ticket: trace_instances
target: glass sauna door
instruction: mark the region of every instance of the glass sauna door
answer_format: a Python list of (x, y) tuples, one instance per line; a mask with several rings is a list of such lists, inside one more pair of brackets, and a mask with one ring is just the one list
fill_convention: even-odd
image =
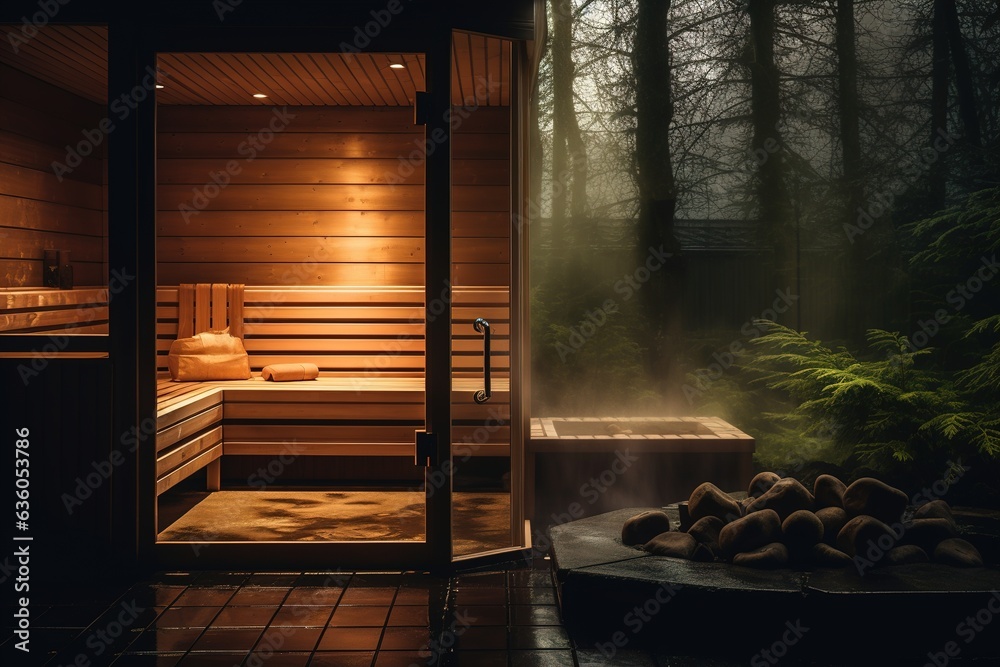
[(452, 437), (451, 460), (452, 506), (452, 558), (460, 559), (524, 546), (525, 537), (521, 485), (521, 414), (517, 362), (520, 358), (519, 275), (520, 227), (514, 224), (518, 188), (512, 167), (519, 138), (511, 110), (518, 108), (512, 43), (505, 39), (454, 31), (452, 78), (452, 270)]
[[(157, 95), (157, 418), (154, 511), (157, 551), (167, 563), (373, 566), (405, 563), (414, 567), (431, 562), (433, 523), (426, 467), (415, 464), (415, 437), (426, 428), (426, 411), (439, 397), (426, 395), (427, 304), (425, 264), (428, 181), (423, 156), (412, 157), (415, 146), (426, 146), (426, 126), (415, 122), (413, 108), (417, 91), (425, 90), (426, 56), (420, 53), (184, 53), (160, 53), (157, 66), (170, 75)], [(168, 373), (168, 352), (174, 340), (227, 327), (243, 339), (253, 376), (249, 381), (173, 382)], [(263, 378), (265, 368), (291, 364), (316, 364), (319, 379), (276, 381)]]

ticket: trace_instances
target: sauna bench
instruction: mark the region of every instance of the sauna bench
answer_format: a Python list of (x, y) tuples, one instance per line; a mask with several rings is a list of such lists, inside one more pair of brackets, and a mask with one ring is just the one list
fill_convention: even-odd
[[(391, 378), (321, 377), (315, 380), (292, 382), (273, 382), (256, 375), (248, 380), (232, 381), (176, 382), (162, 376), (157, 379), (156, 454), (157, 496), (199, 470), (208, 467), (208, 490), (219, 490), (221, 482), (221, 458), (225, 455), (364, 456), (412, 457), (414, 452), (414, 432), (424, 427), (424, 380), (420, 378)], [(453, 446), (478, 456), (510, 457), (509, 412), (509, 389), (506, 378), (494, 378), (494, 403), (476, 405), (471, 397), (481, 386), (482, 378), (455, 378), (452, 392)], [(464, 446), (475, 441), (476, 447)]]

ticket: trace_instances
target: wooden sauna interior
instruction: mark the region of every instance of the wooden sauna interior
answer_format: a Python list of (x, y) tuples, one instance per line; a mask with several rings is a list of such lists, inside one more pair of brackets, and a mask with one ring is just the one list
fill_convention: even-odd
[[(0, 212), (0, 322), (0, 334), (107, 334), (108, 237), (106, 148), (107, 134), (98, 130), (107, 114), (107, 28), (99, 26), (46, 26), (14, 52), (6, 35), (20, 27), (7, 27), (0, 54)], [(43, 252), (56, 249), (68, 251), (73, 271), (73, 290), (43, 289)]]
[[(452, 165), (452, 261), (450, 283), (432, 291), (452, 303), (452, 428), (456, 462), (453, 509), (454, 551), (459, 554), (511, 546), (509, 391), (511, 150), (511, 43), (455, 32), (452, 67), (452, 141), (440, 145), (415, 122), (414, 99), (424, 88), (425, 57), (417, 53), (203, 53), (159, 54), (161, 88), (157, 93), (157, 341), (158, 359), (157, 540), (421, 540), (424, 532), (424, 468), (413, 465), (414, 432), (424, 428), (425, 318), (436, 316), (438, 304), (425, 302), (424, 151), (450, 150)], [(166, 352), (179, 331), (180, 285), (200, 285), (205, 295), (215, 286), (243, 286), (242, 329), (254, 379), (220, 387), (209, 397), (201, 387), (178, 386), (166, 377)], [(478, 406), (471, 397), (483, 382), (483, 339), (472, 327), (477, 316), (492, 322), (494, 399)], [(315, 363), (321, 371), (317, 382), (265, 383), (258, 377), (263, 366), (285, 362)]]

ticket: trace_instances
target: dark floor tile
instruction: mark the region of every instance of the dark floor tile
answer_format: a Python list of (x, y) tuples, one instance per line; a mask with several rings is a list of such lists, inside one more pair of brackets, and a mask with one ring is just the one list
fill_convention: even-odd
[(71, 606), (57, 605), (48, 607), (46, 611), (36, 616), (32, 625), (36, 628), (77, 628), (82, 629), (87, 627), (107, 609), (105, 605), (97, 606), (91, 605)]
[(396, 596), (394, 605), (426, 605), (443, 601), (446, 594), (446, 588), (436, 586), (420, 587), (401, 587)]
[(507, 591), (503, 588), (499, 587), (497, 588), (459, 588), (455, 590), (454, 604), (458, 607), (463, 607), (473, 605), (504, 605), (507, 600)]
[(219, 606), (226, 605), (234, 595), (237, 589), (233, 588), (213, 587), (202, 587), (198, 588), (194, 587), (188, 587), (176, 600), (172, 606)]
[(464, 651), (456, 650), (455, 652), (444, 655), (440, 661), (441, 667), (508, 667), (508, 656), (506, 651), (474, 651), (476, 650)]
[(292, 652), (305, 651), (314, 651), (325, 628), (285, 627), (272, 627), (266, 629), (254, 649), (258, 653), (288, 651)]
[(332, 572), (307, 572), (299, 575), (295, 580), (292, 585), (298, 587), (346, 587), (353, 576), (351, 572)]
[(243, 586), (266, 587), (291, 587), (299, 580), (300, 573), (255, 573), (248, 577)]
[(427, 665), (426, 653), (422, 655), (419, 651), (406, 651), (380, 650), (376, 656), (374, 667), (409, 667)]
[(303, 627), (326, 627), (331, 614), (331, 608), (319, 606), (307, 606), (285, 605), (280, 608), (271, 622), (271, 626), (278, 627), (284, 626)]
[(521, 570), (512, 571), (508, 573), (508, 585), (512, 587), (531, 587), (550, 588), (554, 585), (550, 571), (547, 569), (543, 570), (525, 569)]
[(260, 652), (255, 651), (248, 656), (244, 664), (249, 666), (274, 667), (305, 667), (308, 663), (312, 655), (310, 652), (283, 652), (275, 653), (270, 651)]
[(374, 659), (374, 651), (360, 652), (319, 652), (314, 654), (309, 664), (309, 667), (371, 667)]
[(543, 588), (510, 588), (510, 604), (551, 605), (557, 604), (554, 590)]
[(458, 588), (471, 587), (480, 587), (501, 588), (505, 586), (507, 581), (506, 573), (501, 572), (482, 572), (478, 573), (460, 575), (455, 578), (455, 585)]
[(205, 586), (239, 586), (244, 584), (252, 573), (246, 572), (206, 571), (198, 574), (192, 585), (200, 587)]
[(222, 606), (212, 607), (171, 607), (164, 610), (151, 626), (157, 628), (201, 628), (208, 627), (222, 610)]
[(526, 605), (512, 605), (510, 608), (511, 620), (511, 625), (528, 626), (534, 626), (561, 625), (561, 621), (558, 607), (553, 605), (540, 605), (536, 606)]
[(515, 650), (510, 653), (511, 664), (517, 667), (575, 667), (572, 650)]
[(315, 587), (296, 587), (290, 591), (285, 601), (285, 604), (294, 605), (316, 605), (329, 606), (336, 605), (340, 599), (343, 589), (339, 587), (327, 587), (323, 588)]
[(619, 649), (614, 654), (606, 653), (596, 650), (577, 649), (576, 653), (579, 667), (603, 667), (607, 666), (622, 667), (657, 667), (656, 662), (651, 655), (643, 651), (627, 649)]
[(263, 627), (267, 626), (276, 613), (276, 607), (230, 607), (223, 609), (211, 623), (211, 627)]
[(124, 595), (124, 599), (135, 600), (136, 604), (145, 607), (154, 607), (158, 606), (167, 607), (171, 606), (186, 589), (184, 586), (176, 586), (149, 584), (137, 584), (129, 589)]
[(388, 623), (389, 626), (427, 626), (430, 622), (430, 613), (428, 607), (424, 606), (402, 606), (398, 605), (393, 606), (389, 614)]
[(511, 649), (571, 649), (572, 645), (566, 632), (562, 627), (554, 626), (523, 626), (512, 628), (510, 633)]
[(197, 628), (178, 628), (176, 629), (147, 629), (126, 649), (130, 653), (166, 652), (164, 653), (187, 651), (194, 643), (204, 630)]
[(263, 631), (259, 628), (208, 628), (190, 649), (194, 651), (243, 651), (248, 652), (255, 646)]
[(349, 586), (344, 592), (340, 600), (340, 605), (363, 605), (386, 606), (392, 604), (396, 592), (396, 588), (378, 587), (359, 587)]
[(348, 628), (327, 628), (320, 640), (318, 651), (367, 651), (376, 649), (382, 632), (382, 628), (361, 628), (352, 627)]
[(505, 627), (497, 627), (485, 626), (465, 628), (456, 633), (455, 642), (455, 650), (505, 650), (507, 646), (507, 631)]
[(215, 653), (190, 653), (184, 656), (178, 664), (178, 667), (234, 667), (244, 664), (248, 654), (244, 652), (217, 652)]
[(237, 592), (229, 602), (227, 606), (250, 606), (254, 605), (277, 606), (284, 602), (290, 588), (273, 588), (243, 587)]
[(389, 607), (375, 606), (340, 606), (334, 612), (328, 624), (332, 627), (364, 627), (381, 626), (385, 624), (389, 611)]
[(424, 627), (389, 627), (385, 631), (378, 650), (401, 651), (425, 651), (429, 649), (431, 637), (430, 629)]
[(184, 653), (176, 653), (172, 654), (158, 654), (140, 655), (126, 654), (120, 656), (112, 663), (113, 667), (175, 667), (183, 657)]
[(459, 626), (506, 626), (508, 622), (507, 609), (504, 605), (492, 606), (481, 605), (467, 606), (456, 606), (449, 613), (448, 622), (457, 621)]

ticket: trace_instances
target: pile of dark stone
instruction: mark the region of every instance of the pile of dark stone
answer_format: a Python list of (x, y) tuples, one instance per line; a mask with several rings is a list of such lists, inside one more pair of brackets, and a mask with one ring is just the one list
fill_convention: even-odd
[(654, 554), (698, 561), (721, 561), (754, 568), (803, 567), (856, 567), (862, 575), (867, 568), (926, 562), (933, 562), (959, 567), (979, 567), (984, 563), (976, 546), (962, 538), (950, 506), (942, 500), (933, 500), (913, 509), (905, 492), (872, 477), (859, 478), (848, 486), (831, 474), (817, 477), (811, 491), (796, 479), (764, 471), (753, 478), (745, 499), (725, 493), (709, 481), (698, 486), (691, 494), (678, 528), (672, 528), (668, 513), (656, 510), (646, 511), (627, 519), (622, 529), (622, 542)]

